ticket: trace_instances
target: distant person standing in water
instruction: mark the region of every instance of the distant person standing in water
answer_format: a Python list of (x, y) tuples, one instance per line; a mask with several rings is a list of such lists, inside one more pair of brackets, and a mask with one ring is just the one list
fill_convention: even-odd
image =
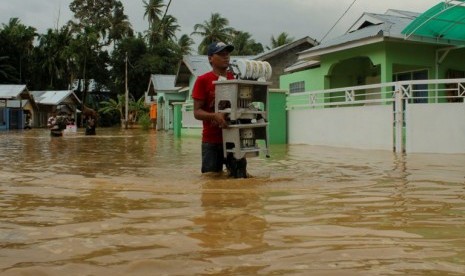
[(215, 88), (214, 81), (235, 79), (233, 73), (228, 70), (230, 62), (230, 53), (234, 50), (234, 46), (226, 44), (222, 42), (214, 42), (208, 46), (208, 59), (211, 66), (212, 70), (198, 77), (193, 88), (192, 97), (194, 101), (194, 117), (199, 120), (203, 120), (202, 143), (202, 164), (201, 173), (214, 172), (222, 172), (224, 163), (232, 176), (239, 178), (243, 178), (247, 177), (246, 168), (247, 163), (245, 158), (238, 160), (229, 155), (227, 159), (224, 158), (222, 128), (229, 127), (225, 113), (215, 113)]
[(95, 119), (91, 116), (87, 116), (86, 120), (86, 124), (85, 135), (96, 135), (96, 123)]
[(62, 136), (62, 127), (61, 129), (55, 110), (48, 119), (47, 122), (47, 126), (50, 130), (50, 134), (55, 137)]

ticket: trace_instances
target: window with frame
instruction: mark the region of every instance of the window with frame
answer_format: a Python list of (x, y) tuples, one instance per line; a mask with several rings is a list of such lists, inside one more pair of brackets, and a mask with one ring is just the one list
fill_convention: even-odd
[[(395, 73), (393, 75), (393, 81), (397, 81), (420, 80), (427, 80), (428, 78), (428, 70), (424, 69), (420, 70), (411, 71)], [(412, 86), (413, 90), (414, 90), (413, 94), (413, 98), (408, 102), (415, 103), (427, 103), (428, 101), (428, 86), (424, 84), (417, 84)]]
[(289, 84), (289, 92), (292, 93), (304, 92), (305, 90), (305, 81), (301, 81), (297, 82), (294, 82)]

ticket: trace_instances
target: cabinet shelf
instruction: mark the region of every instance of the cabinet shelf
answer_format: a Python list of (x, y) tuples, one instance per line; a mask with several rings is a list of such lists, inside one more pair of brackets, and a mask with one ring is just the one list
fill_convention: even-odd
[[(270, 83), (257, 81), (245, 80), (227, 80), (214, 82), (215, 86), (215, 112), (227, 114), (231, 122), (228, 127), (222, 129), (223, 137), (223, 146), (225, 157), (232, 153), (237, 160), (244, 157), (255, 157), (259, 155), (259, 152), (265, 152), (268, 157), (268, 126), (267, 119), (268, 97), (268, 87)], [(262, 150), (258, 145), (257, 140), (265, 140), (265, 146)], [(251, 121), (246, 123), (243, 120)]]

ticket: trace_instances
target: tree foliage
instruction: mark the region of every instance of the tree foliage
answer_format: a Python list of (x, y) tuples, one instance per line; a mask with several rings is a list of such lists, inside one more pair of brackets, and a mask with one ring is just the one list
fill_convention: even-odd
[(234, 29), (229, 26), (229, 20), (223, 17), (218, 13), (213, 13), (208, 21), (206, 21), (202, 24), (195, 24), (194, 27), (193, 35), (198, 35), (202, 37), (202, 39), (198, 47), (198, 52), (201, 54), (206, 54), (207, 52), (208, 45), (215, 41), (222, 41), (226, 43), (231, 42)]
[(292, 42), (294, 41), (294, 38), (290, 37), (289, 36), (286, 32), (281, 32), (276, 39), (273, 35), (271, 38), (271, 49), (273, 49)]
[(23, 25), (18, 18), (11, 18), (7, 24), (2, 24), (0, 31), (0, 54), (3, 58), (2, 63), (2, 69), (4, 73), (0, 75), (0, 83), (13, 83), (28, 84), (33, 74), (32, 69), (32, 52), (34, 48), (33, 43), (36, 36), (36, 29), (32, 27)]
[[(16, 84), (21, 83), (27, 84), (29, 90), (69, 90), (73, 83), (80, 83), (75, 92), (83, 102), (93, 108), (101, 110), (102, 114), (114, 104), (118, 103), (117, 98), (125, 93), (126, 77), (131, 98), (138, 99), (144, 97), (151, 74), (176, 74), (183, 55), (195, 54), (193, 36), (200, 37), (197, 54), (206, 54), (207, 46), (214, 41), (222, 41), (235, 45), (234, 55), (255, 55), (264, 51), (263, 45), (256, 42), (248, 32), (240, 31), (229, 26), (229, 20), (218, 13), (212, 13), (209, 19), (193, 26), (193, 33), (177, 36), (180, 28), (177, 18), (168, 13), (171, 1), (157, 0), (143, 0), (144, 10), (143, 16), (148, 22), (147, 30), (138, 33), (134, 32), (120, 0), (72, 0), (69, 6), (74, 18), (62, 26), (47, 30), (41, 34), (37, 34), (35, 27), (23, 25), (18, 18), (13, 18), (0, 26), (0, 83)], [(112, 93), (110, 97), (102, 100), (97, 96), (87, 97), (89, 79), (92, 79), (102, 87), (108, 88)], [(276, 38), (272, 37), (272, 48), (277, 47), (293, 40), (285, 32)]]
[(234, 53), (241, 56), (254, 55), (263, 52), (263, 47), (261, 43), (257, 43), (251, 36), (248, 32), (236, 31), (235, 31), (233, 35), (232, 44), (233, 44), (235, 48)]

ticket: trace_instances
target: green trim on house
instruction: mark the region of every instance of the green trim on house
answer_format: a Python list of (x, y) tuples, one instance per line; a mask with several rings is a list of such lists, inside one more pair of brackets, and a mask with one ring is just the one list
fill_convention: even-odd
[(285, 108), (286, 104), (286, 91), (282, 90), (270, 89), (268, 93), (268, 98), (269, 106), (267, 110), (268, 122), (269, 122), (268, 131), (269, 139), (268, 137), (269, 144), (286, 144), (288, 140), (287, 137), (287, 113)]

